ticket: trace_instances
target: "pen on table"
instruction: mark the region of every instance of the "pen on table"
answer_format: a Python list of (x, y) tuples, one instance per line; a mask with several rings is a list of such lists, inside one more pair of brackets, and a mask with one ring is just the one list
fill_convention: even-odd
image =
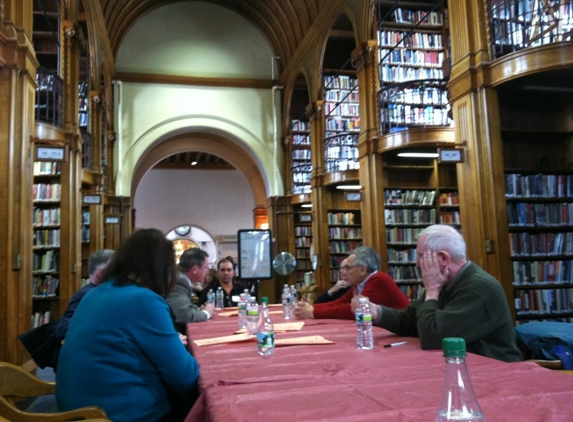
[(386, 344), (382, 347), (387, 348), (394, 347), (404, 345), (408, 343), (405, 341), (401, 341), (403, 342), (389, 343), (391, 344)]

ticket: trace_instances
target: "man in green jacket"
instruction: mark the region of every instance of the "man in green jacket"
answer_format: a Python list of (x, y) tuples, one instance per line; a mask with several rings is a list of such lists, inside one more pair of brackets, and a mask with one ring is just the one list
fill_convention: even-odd
[[(417, 245), (418, 265), (421, 270), (425, 291), (421, 298), (414, 301), (406, 308), (402, 310), (371, 304), (372, 314), (374, 324), (400, 335), (419, 337), (422, 350), (440, 349), (443, 337), (463, 337), (467, 345), (467, 351), (500, 360), (510, 362), (522, 360), (521, 353), (516, 345), (514, 330), (509, 308), (502, 286), (496, 279), (476, 264), (466, 259), (466, 243), (458, 231), (448, 225), (433, 225), (420, 232)], [(353, 311), (357, 307), (358, 295), (353, 300)]]

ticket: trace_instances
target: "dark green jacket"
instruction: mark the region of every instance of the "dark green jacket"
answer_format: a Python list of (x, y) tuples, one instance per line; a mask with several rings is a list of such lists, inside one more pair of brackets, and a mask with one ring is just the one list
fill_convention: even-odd
[(523, 360), (521, 354), (516, 345), (513, 325), (507, 300), (501, 285), (495, 278), (474, 263), (469, 262), (456, 277), (450, 285), (442, 289), (438, 300), (425, 301), (423, 297), (414, 301), (405, 310), (400, 310), (379, 306), (379, 316), (376, 325), (403, 336), (419, 337), (422, 350), (441, 349), (442, 339), (446, 337), (462, 337), (466, 340), (467, 351), (500, 360), (510, 362)]

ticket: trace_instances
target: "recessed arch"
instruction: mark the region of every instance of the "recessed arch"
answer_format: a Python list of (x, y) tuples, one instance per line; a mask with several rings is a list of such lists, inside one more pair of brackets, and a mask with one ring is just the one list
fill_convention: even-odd
[(135, 192), (145, 173), (161, 160), (171, 155), (187, 151), (195, 151), (213, 154), (222, 157), (245, 175), (254, 194), (256, 208), (266, 208), (266, 197), (265, 180), (257, 164), (250, 154), (230, 139), (219, 134), (197, 131), (199, 132), (176, 133), (167, 136), (159, 142), (147, 149), (140, 157), (134, 168), (131, 184), (131, 193)]

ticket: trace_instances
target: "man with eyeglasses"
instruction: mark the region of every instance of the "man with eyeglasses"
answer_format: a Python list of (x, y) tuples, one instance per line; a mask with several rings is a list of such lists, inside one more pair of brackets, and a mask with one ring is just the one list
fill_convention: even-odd
[(360, 295), (368, 297), (371, 302), (384, 305), (392, 308), (403, 309), (410, 303), (408, 299), (389, 275), (379, 271), (380, 265), (380, 256), (372, 247), (362, 246), (349, 253), (345, 263), (341, 268), (341, 272), (346, 278), (347, 284), (352, 288), (338, 299), (334, 301), (312, 305), (305, 301), (300, 301), (295, 305), (294, 315), (299, 319), (354, 319), (355, 316), (351, 308), (351, 302), (355, 292)]
[(209, 269), (208, 262), (209, 253), (199, 248), (191, 248), (184, 251), (180, 258), (178, 269), (178, 277), (175, 285), (166, 298), (167, 303), (170, 307), (175, 327), (180, 333), (185, 334), (185, 326), (187, 323), (204, 321), (212, 317), (214, 312), (214, 305), (206, 303), (200, 307), (193, 303), (193, 294), (194, 284), (203, 282)]
[(333, 301), (343, 296), (350, 288), (346, 279), (347, 267), (347, 260), (346, 258), (340, 262), (340, 279), (328, 290), (322, 294), (315, 300), (314, 304), (324, 303), (328, 302)]

